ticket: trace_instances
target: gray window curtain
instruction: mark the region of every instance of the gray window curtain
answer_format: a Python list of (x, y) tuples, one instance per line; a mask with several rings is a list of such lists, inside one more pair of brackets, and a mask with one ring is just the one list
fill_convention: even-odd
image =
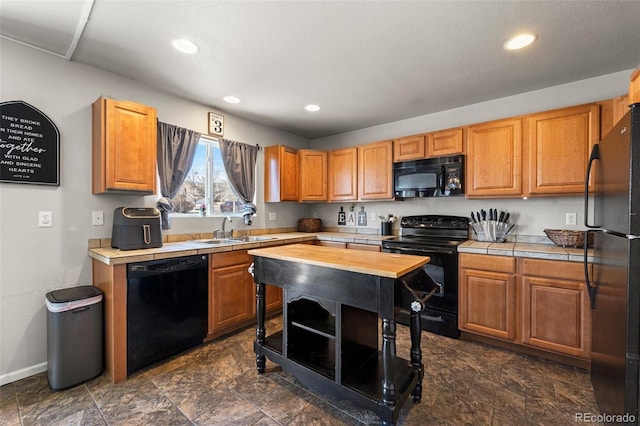
[(251, 217), (256, 213), (257, 209), (253, 201), (255, 193), (255, 169), (257, 154), (260, 148), (256, 145), (251, 145), (225, 139), (221, 139), (219, 143), (226, 173), (233, 190), (243, 203), (243, 209), (242, 213), (245, 225), (252, 225)]
[(197, 132), (158, 121), (157, 126), (157, 161), (160, 180), (161, 197), (158, 201), (157, 206), (161, 213), (162, 230), (171, 229), (171, 224), (169, 214), (173, 209), (172, 199), (176, 196), (186, 176), (191, 168), (201, 134)]

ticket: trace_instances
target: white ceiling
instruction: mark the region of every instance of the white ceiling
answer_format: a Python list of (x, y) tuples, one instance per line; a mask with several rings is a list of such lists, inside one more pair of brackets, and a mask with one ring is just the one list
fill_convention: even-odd
[[(364, 1), (234, 1), (0, 0), (0, 36), (70, 59), (129, 77), (202, 104), (312, 139), (335, 134), (633, 68), (640, 64), (640, 1)], [(502, 47), (507, 38), (525, 30), (539, 34), (538, 42), (523, 51), (507, 52)], [(200, 53), (185, 56), (171, 48), (171, 40), (185, 36), (199, 45)], [(311, 102), (320, 105), (321, 111), (311, 114), (302, 108)], [(232, 106), (221, 99), (227, 95), (237, 96), (242, 102)]]

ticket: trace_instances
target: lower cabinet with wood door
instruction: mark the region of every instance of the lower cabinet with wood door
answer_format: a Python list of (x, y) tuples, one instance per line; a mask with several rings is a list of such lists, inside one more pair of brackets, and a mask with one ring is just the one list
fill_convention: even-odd
[(584, 267), (582, 263), (521, 258), (518, 264), (522, 288), (522, 343), (529, 346), (561, 353), (580, 358), (589, 359), (590, 345), (591, 312), (584, 280)]
[(468, 337), (501, 346), (585, 368), (589, 367), (591, 315), (588, 296), (584, 280), (584, 268), (582, 262), (576, 262), (461, 253), (459, 276), (459, 318), (460, 328)]
[[(247, 250), (236, 250), (234, 251), (211, 254), (209, 258), (210, 273), (209, 278), (209, 316), (207, 340), (214, 338), (239, 329), (255, 322), (256, 307), (255, 288), (253, 277), (249, 272), (249, 268), (253, 260), (251, 256), (247, 254)], [(282, 310), (282, 290), (276, 287), (266, 286), (266, 303), (267, 315), (274, 314)]]
[(515, 341), (516, 333), (516, 258), (471, 254), (460, 254), (459, 299), (459, 323), (462, 330), (473, 332), (510, 341)]

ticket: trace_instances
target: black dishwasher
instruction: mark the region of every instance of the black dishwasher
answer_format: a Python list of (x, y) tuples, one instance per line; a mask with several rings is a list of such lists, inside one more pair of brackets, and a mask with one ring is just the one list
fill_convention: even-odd
[(207, 334), (208, 318), (208, 259), (206, 255), (195, 255), (175, 258), (128, 264), (127, 269), (127, 375), (202, 343)]

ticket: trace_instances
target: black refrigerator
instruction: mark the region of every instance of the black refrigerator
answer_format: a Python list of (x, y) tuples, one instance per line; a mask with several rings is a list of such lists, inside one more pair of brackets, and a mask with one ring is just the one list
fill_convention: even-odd
[[(638, 425), (639, 390), (640, 306), (640, 103), (631, 105), (629, 111), (593, 149), (587, 171), (585, 197), (585, 224), (594, 235), (593, 269), (591, 275), (587, 265), (587, 246), (585, 243), (585, 272), (592, 312), (591, 379), (600, 413), (609, 416), (607, 420)], [(589, 192), (589, 182), (593, 183), (593, 190)]]

